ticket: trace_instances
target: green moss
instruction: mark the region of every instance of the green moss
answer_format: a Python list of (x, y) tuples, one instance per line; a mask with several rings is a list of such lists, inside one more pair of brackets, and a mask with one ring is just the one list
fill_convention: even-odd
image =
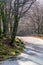
[(20, 39), (16, 38), (15, 41), (15, 45), (16, 43), (17, 48), (13, 48), (8, 46), (7, 45), (2, 43), (1, 41), (0, 44), (0, 55), (4, 56), (2, 57), (6, 59), (10, 57), (11, 56), (16, 56), (20, 54), (22, 51), (23, 53), (24, 47), (25, 49), (24, 44)]
[(5, 54), (1, 55), (4, 57), (2, 58), (6, 58), (4, 59), (9, 58), (9, 55), (8, 54), (4, 55)]

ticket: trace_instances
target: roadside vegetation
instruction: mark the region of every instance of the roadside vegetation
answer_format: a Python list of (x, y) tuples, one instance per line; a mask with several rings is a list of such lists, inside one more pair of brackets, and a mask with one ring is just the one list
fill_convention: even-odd
[[(3, 60), (11, 58), (17, 57), (17, 55), (21, 54), (22, 51), (23, 53), (24, 48), (25, 50), (24, 44), (20, 39), (16, 38), (15, 39), (15, 47), (10, 46), (7, 41), (8, 38), (3, 38), (5, 39), (0, 39), (1, 43), (0, 41), (0, 60)], [(10, 39), (9, 38), (9, 40), (10, 40)]]

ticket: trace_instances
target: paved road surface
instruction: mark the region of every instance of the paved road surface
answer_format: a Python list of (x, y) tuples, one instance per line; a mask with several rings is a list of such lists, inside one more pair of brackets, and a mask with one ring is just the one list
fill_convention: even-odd
[(0, 65), (43, 65), (43, 40), (38, 38), (32, 37), (18, 37), (24, 41), (26, 48), (22, 54), (17, 57), (17, 59), (13, 59), (5, 61), (0, 62)]

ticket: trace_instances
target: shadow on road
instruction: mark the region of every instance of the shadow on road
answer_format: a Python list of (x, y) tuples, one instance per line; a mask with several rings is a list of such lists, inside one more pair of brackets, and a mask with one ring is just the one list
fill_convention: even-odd
[[(24, 63), (24, 64), (25, 65), (25, 63), (26, 62), (30, 63), (28, 62), (31, 61), (31, 62), (36, 64), (37, 65), (43, 65), (43, 45), (38, 44), (34, 44), (25, 42), (26, 44), (26, 48), (23, 53), (19, 56), (18, 55), (17, 59), (13, 59), (5, 61), (0, 62), (0, 65), (23, 65), (21, 64), (18, 63), (20, 62)], [(19, 62), (17, 61), (19, 60)]]
[[(17, 58), (23, 62), (30, 61), (37, 64), (38, 65), (42, 65), (43, 63), (43, 45), (37, 44), (27, 43), (26, 41), (26, 49), (24, 51), (25, 56), (23, 57), (21, 57)], [(26, 58), (26, 56), (27, 56), (27, 57)]]

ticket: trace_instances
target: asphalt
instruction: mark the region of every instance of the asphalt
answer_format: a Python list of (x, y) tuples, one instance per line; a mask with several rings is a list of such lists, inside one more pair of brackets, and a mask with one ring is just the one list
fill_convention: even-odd
[(20, 54), (22, 55), (19, 55), (16, 59), (12, 58), (14, 59), (5, 60), (7, 61), (2, 61), (1, 60), (0, 65), (43, 65), (43, 39), (32, 37), (19, 37), (24, 43), (26, 47), (27, 48), (25, 48), (23, 53)]

